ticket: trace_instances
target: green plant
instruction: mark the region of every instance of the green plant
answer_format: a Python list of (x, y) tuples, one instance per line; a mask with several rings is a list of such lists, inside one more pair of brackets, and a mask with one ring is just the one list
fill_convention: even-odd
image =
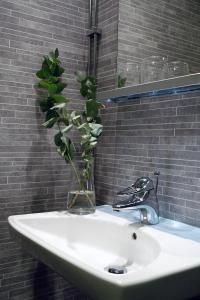
[[(39, 103), (42, 111), (45, 113), (45, 122), (43, 125), (47, 128), (56, 128), (57, 131), (54, 137), (54, 141), (58, 152), (65, 160), (65, 161), (71, 165), (75, 173), (80, 189), (84, 189), (86, 181), (90, 179), (92, 173), (93, 151), (97, 144), (98, 137), (101, 135), (103, 127), (99, 115), (99, 110), (103, 105), (97, 100), (96, 93), (97, 86), (96, 83), (96, 79), (92, 76), (87, 76), (79, 72), (75, 74), (76, 79), (80, 84), (80, 93), (85, 98), (85, 102), (83, 111), (79, 113), (71, 110), (67, 108), (67, 104), (71, 101), (62, 94), (67, 84), (63, 82), (61, 76), (65, 71), (61, 64), (59, 57), (59, 52), (57, 48), (55, 51), (44, 57), (41, 69), (35, 74), (40, 80), (38, 84), (39, 88), (45, 91), (43, 96)], [(75, 146), (69, 134), (71, 130), (77, 130), (80, 135), (81, 154), (84, 162), (85, 163), (82, 174), (77, 169), (74, 163), (74, 161), (76, 150)]]
[(123, 77), (119, 74), (117, 78), (117, 82), (118, 88), (121, 88), (125, 86), (127, 78), (125, 77)]

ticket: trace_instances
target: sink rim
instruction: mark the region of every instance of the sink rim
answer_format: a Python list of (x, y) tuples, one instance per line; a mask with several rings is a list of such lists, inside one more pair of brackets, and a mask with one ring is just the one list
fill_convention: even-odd
[[(68, 256), (66, 259), (66, 253), (64, 253), (57, 248), (38, 237), (19, 222), (24, 219), (37, 219), (38, 216), (42, 216), (43, 218), (47, 218), (51, 217), (58, 218), (62, 215), (64, 217), (69, 217), (76, 218), (78, 217), (64, 212), (56, 212), (39, 213), (10, 216), (8, 220), (11, 227), (20, 234), (29, 239), (38, 245), (41, 246), (53, 254), (70, 263), (76, 267), (85, 271), (100, 279), (122, 287), (135, 285), (150, 281), (176, 273), (200, 266), (200, 257), (198, 258), (184, 257), (184, 264), (183, 261), (183, 257), (177, 257), (177, 255), (169, 254), (162, 250), (165, 243), (163, 239), (159, 244), (161, 247), (161, 253), (154, 261), (145, 267), (145, 273), (143, 269), (135, 273), (131, 272), (120, 275), (111, 274), (106, 272), (100, 272), (86, 263), (78, 261), (72, 257)], [(108, 214), (100, 209), (97, 209), (95, 213), (91, 215), (81, 216), (77, 216), (83, 218), (89, 218), (104, 217), (110, 222), (126, 226), (138, 226), (135, 220), (131, 221), (123, 218)], [(173, 234), (156, 230), (156, 227), (141, 225), (138, 229), (155, 239), (155, 236), (158, 236), (172, 238)], [(192, 243), (200, 249), (200, 243), (189, 240)], [(174, 239), (183, 240), (188, 244), (188, 240), (178, 237), (173, 237)], [(172, 262), (172, 266), (164, 263), (169, 260)], [(132, 275), (137, 274), (137, 279)], [(155, 274), (152, 274), (153, 270)]]

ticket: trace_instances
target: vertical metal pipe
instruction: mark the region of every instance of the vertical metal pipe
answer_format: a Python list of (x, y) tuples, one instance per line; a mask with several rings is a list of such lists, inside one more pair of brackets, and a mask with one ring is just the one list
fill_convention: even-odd
[(98, 37), (96, 32), (94, 35), (94, 43), (93, 48), (94, 46), (93, 53), (93, 75), (96, 79), (97, 67), (97, 41)]
[[(97, 31), (98, 19), (98, 0), (89, 0), (89, 28), (91, 31), (90, 35), (89, 36), (88, 55), (88, 66), (87, 70), (88, 76), (92, 70), (92, 75), (96, 77), (97, 69), (97, 61), (98, 41), (98, 35)], [(92, 50), (93, 47), (93, 52)], [(93, 62), (93, 67), (92, 65)]]
[[(93, 73), (94, 77), (96, 77), (97, 69), (97, 59), (98, 43), (98, 35), (96, 30), (96, 33), (94, 33), (94, 43), (93, 60)], [(98, 15), (98, 0), (93, 0), (94, 9), (93, 14), (94, 12), (94, 28), (97, 30), (98, 20), (97, 21)]]
[(93, 24), (92, 22), (93, 8), (93, 0), (89, 0), (89, 29), (91, 29)]
[[(89, 39), (88, 44), (88, 62), (87, 71), (87, 75), (89, 75), (91, 71), (91, 45), (92, 47), (91, 38), (92, 38), (89, 34), (88, 39)], [(89, 25), (88, 23), (89, 27), (89, 31), (92, 27), (92, 23), (93, 7), (93, 0), (89, 0)]]
[(93, 0), (93, 14), (94, 12), (93, 26), (97, 27), (97, 3), (98, 5), (97, 0)]
[(87, 75), (91, 74), (90, 73), (91, 67), (91, 38), (89, 35), (88, 40), (89, 38), (88, 45), (88, 56), (87, 71)]

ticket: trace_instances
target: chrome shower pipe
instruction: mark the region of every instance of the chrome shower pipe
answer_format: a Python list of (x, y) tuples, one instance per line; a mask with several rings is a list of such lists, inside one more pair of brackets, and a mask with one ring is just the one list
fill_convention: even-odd
[(91, 28), (93, 24), (92, 20), (93, 16), (93, 0), (89, 0), (89, 28)]
[[(97, 32), (94, 32), (93, 45), (93, 49), (94, 47), (93, 52), (94, 50), (93, 55), (93, 74), (96, 78), (97, 68), (97, 60), (98, 44), (98, 36)], [(93, 0), (94, 10), (94, 16), (93, 23), (94, 29), (97, 29), (97, 25), (98, 11), (97, 0)]]
[[(89, 27), (88, 34), (87, 34), (89, 38), (88, 47), (88, 66), (87, 71), (88, 75), (92, 75), (96, 77), (97, 67), (97, 63), (98, 43), (98, 39), (101, 34), (101, 30), (98, 29), (98, 0), (89, 0)], [(92, 50), (93, 48), (93, 52)]]
[[(91, 48), (92, 44), (91, 37), (90, 37), (88, 32), (88, 37), (89, 37), (88, 42), (88, 57), (87, 72), (88, 76), (90, 74), (91, 66)], [(89, 29), (93, 28), (92, 27), (92, 17), (93, 13), (92, 15), (93, 7), (93, 0), (89, 0)]]

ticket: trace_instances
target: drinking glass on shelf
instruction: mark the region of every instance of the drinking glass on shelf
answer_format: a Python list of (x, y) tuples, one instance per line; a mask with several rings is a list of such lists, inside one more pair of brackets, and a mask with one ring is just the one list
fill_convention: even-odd
[(165, 74), (166, 72), (168, 76), (167, 77), (169, 78), (181, 76), (188, 75), (189, 73), (189, 67), (188, 63), (181, 61), (174, 61), (167, 63), (165, 67)]
[(144, 59), (143, 60), (141, 64), (141, 82), (143, 83), (155, 81), (164, 79), (165, 77), (166, 79), (165, 70), (166, 72), (165, 67), (168, 59), (167, 56), (151, 56)]
[(132, 85), (136, 85), (140, 83), (140, 65), (137, 63), (130, 63), (128, 62), (123, 64), (121, 62), (118, 66), (117, 81), (117, 85), (120, 89), (120, 87)]

